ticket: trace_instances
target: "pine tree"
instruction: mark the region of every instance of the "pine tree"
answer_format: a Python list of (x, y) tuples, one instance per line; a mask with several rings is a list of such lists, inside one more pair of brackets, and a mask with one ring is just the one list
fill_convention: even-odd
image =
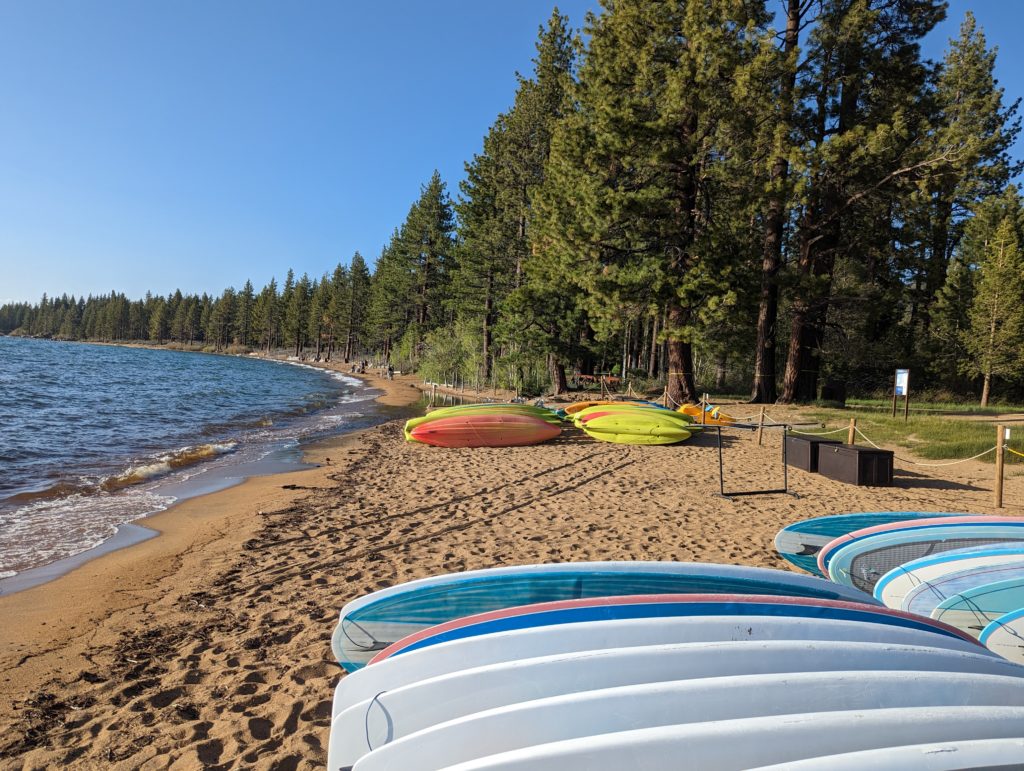
[(366, 321), (371, 298), (371, 276), (364, 259), (358, 251), (353, 255), (349, 268), (347, 296), (348, 304), (347, 313), (339, 317), (344, 319), (345, 339), (344, 359), (346, 363), (355, 355), (356, 348), (362, 346), (366, 332)]
[(963, 293), (963, 300), (970, 304), (948, 309), (947, 315), (956, 314), (967, 320), (960, 339), (967, 356), (961, 360), (961, 372), (969, 377), (982, 377), (982, 405), (988, 404), (994, 378), (1014, 378), (1024, 373), (1024, 359), (1019, 355), (1024, 343), (1024, 259), (1020, 247), (1024, 234), (1024, 201), (1015, 187), (1009, 185), (1001, 194), (987, 198), (977, 206), (977, 212), (967, 224), (957, 257), (971, 273), (969, 290)]
[(247, 348), (252, 344), (252, 320), (254, 308), (254, 290), (251, 280), (247, 280), (243, 288), (238, 294), (236, 299), (235, 314), (232, 326), (234, 335), (237, 343)]
[(868, 207), (884, 205), (904, 195), (941, 157), (928, 142), (927, 113), (922, 104), (929, 72), (920, 57), (918, 41), (945, 15), (941, 0), (912, 0), (872, 4), (859, 0), (821, 0), (822, 11), (809, 40), (805, 66), (798, 75), (796, 95), (800, 115), (793, 172), (798, 176), (794, 242), (795, 275), (790, 300), (790, 330), (781, 402), (806, 401), (816, 398), (835, 266), (840, 257), (861, 252), (865, 235), (852, 226)]
[(721, 143), (733, 113), (732, 85), (759, 48), (758, 35), (748, 36), (748, 26), (764, 23), (760, 9), (740, 0), (712, 0), (696, 3), (631, 1), (612, 4), (601, 17), (588, 17), (589, 49), (580, 70), (575, 100), (578, 109), (560, 124), (553, 138), (547, 178), (537, 197), (539, 237), (536, 241), (543, 259), (559, 265), (557, 272), (586, 292), (593, 321), (604, 336), (621, 328), (620, 313), (625, 306), (649, 306), (667, 311), (666, 336), (669, 354), (668, 394), (675, 401), (696, 400), (691, 340), (729, 304), (728, 270), (710, 244), (715, 166), (725, 150)]
[(554, 125), (565, 111), (574, 58), (574, 44), (565, 19), (555, 8), (546, 28), (540, 29), (532, 79), (520, 78), (512, 110), (499, 116), (484, 140), (483, 151), (466, 165), (467, 177), (461, 185), (462, 198), (457, 205), (460, 225), (459, 265), (452, 282), (452, 301), (460, 318), (474, 321), (481, 328), (482, 379), (490, 380), (494, 353), (493, 347), (494, 329), (502, 305), (512, 290), (523, 285), (524, 268), (530, 253), (531, 197), (543, 180)]
[(330, 316), (331, 284), (330, 278), (326, 274), (318, 281), (314, 281), (310, 290), (310, 298), (307, 327), (308, 338), (315, 346), (315, 360), (320, 361), (322, 357), (322, 350), (325, 337), (330, 334), (331, 320)]
[(1011, 178), (1021, 171), (1021, 163), (1010, 160), (1008, 152), (1020, 132), (1019, 98), (1008, 106), (1003, 104), (1003, 91), (994, 77), (996, 50), (987, 48), (983, 32), (977, 28), (973, 13), (967, 12), (961, 26), (959, 39), (952, 40), (938, 80), (935, 98), (938, 110), (935, 142), (943, 156), (943, 162), (933, 168), (928, 188), (933, 205), (933, 228), (930, 261), (930, 279), (925, 286), (929, 293), (934, 289), (944, 273), (946, 261), (962, 235), (964, 219), (983, 198), (1001, 193)]
[(336, 344), (336, 336), (343, 333), (348, 315), (351, 289), (348, 270), (339, 263), (336, 267), (329, 282), (327, 305), (327, 316), (329, 321), (326, 360), (330, 361)]
[[(294, 284), (288, 299), (285, 314), (285, 328), (294, 347), (294, 356), (300, 357), (307, 338), (308, 320), (312, 286), (308, 275), (304, 273), (298, 282)], [(286, 295), (288, 288), (288, 284), (286, 280)]]

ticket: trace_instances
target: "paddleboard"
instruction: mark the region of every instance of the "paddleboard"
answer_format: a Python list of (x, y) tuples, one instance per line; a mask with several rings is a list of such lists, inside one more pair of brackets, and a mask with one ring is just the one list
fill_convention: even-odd
[(439, 769), (491, 755), (543, 744), (643, 728), (803, 713), (811, 703), (816, 712), (926, 707), (983, 707), (993, 705), (1024, 708), (1024, 681), (1019, 678), (944, 672), (832, 671), (805, 673), (775, 673), (657, 682), (586, 691), (524, 702), (466, 715), (413, 733), (382, 746), (362, 756), (359, 768), (363, 771), (409, 768)]
[(910, 592), (921, 586), (937, 580), (951, 573), (983, 567), (992, 567), (1024, 560), (1024, 543), (1013, 547), (995, 548), (982, 547), (945, 552), (913, 560), (886, 573), (875, 586), (873, 596), (888, 607), (903, 608), (904, 600)]
[(341, 678), (335, 690), (332, 714), (337, 714), (357, 703), (381, 693), (418, 682), (475, 668), (542, 656), (627, 647), (683, 643), (704, 644), (739, 641), (754, 642), (771, 640), (864, 643), (933, 647), (1003, 661), (977, 643), (915, 629), (847, 620), (750, 615), (713, 617), (658, 617), (587, 622), (527, 628), (445, 642), (387, 659)]
[(1017, 609), (1024, 608), (1024, 578), (1018, 577), (973, 587), (962, 591), (941, 602), (930, 614), (932, 618), (954, 626), (978, 637), (986, 626), (1000, 617)]
[[(835, 552), (854, 542), (880, 534), (940, 525), (969, 524), (995, 522), (1007, 523), (1024, 522), (1024, 519), (970, 514), (947, 517), (941, 522), (933, 522), (934, 518), (922, 518), (918, 520), (897, 521), (892, 523), (876, 525), (842, 535), (822, 547), (817, 557), (818, 568), (823, 574), (827, 574), (828, 565)], [(951, 547), (957, 549), (973, 546), (973, 542)], [(927, 556), (924, 554), (913, 557)]]
[(447, 721), (507, 705), (584, 691), (664, 681), (792, 672), (899, 670), (969, 673), (1024, 677), (1024, 668), (994, 657), (918, 646), (860, 643), (807, 641), (738, 641), (715, 643), (689, 643), (578, 651), (505, 662), (451, 672), (376, 694), (334, 714), (330, 736), (328, 768), (350, 766), (363, 755), (387, 743)]
[(1024, 663), (1024, 608), (1020, 608), (1003, 615), (990, 623), (984, 628), (978, 640), (990, 650), (1010, 661), (1018, 663)]
[[(450, 766), (447, 771), (620, 771), (624, 769), (660, 769), (681, 767), (722, 771), (741, 771), (759, 765), (807, 759), (825, 754), (919, 743), (943, 741), (954, 735), (964, 740), (1019, 737), (1024, 717), (1024, 707), (923, 707), (806, 713), (694, 723), (614, 732), (531, 746)], [(373, 769), (373, 752), (356, 764), (356, 771)]]
[(943, 742), (894, 747), (887, 747), (826, 756), (776, 765), (758, 767), (755, 771), (848, 771), (913, 769), (917, 771), (960, 771), (967, 769), (994, 771), (1020, 770), (1024, 764), (1024, 738), (1007, 738)]
[(775, 548), (783, 558), (806, 572), (821, 576), (826, 575), (820, 571), (817, 565), (817, 556), (822, 547), (840, 536), (875, 525), (918, 519), (955, 516), (966, 516), (962, 514), (909, 512), (865, 512), (833, 515), (813, 518), (794, 523), (780, 530), (775, 538)]
[(904, 601), (904, 609), (910, 612), (930, 616), (940, 602), (969, 589), (1003, 580), (1024, 577), (1024, 561), (1018, 560), (1017, 562), (993, 566), (985, 566), (953, 572), (939, 577), (933, 581), (917, 587), (908, 594)]
[(897, 566), (929, 554), (972, 546), (982, 546), (1011, 541), (1024, 541), (1024, 521), (1010, 524), (984, 523), (938, 524), (876, 534), (848, 543), (833, 554), (828, 566), (829, 577), (835, 582), (872, 592), (878, 580)]
[(380, 590), (344, 605), (331, 642), (335, 657), (350, 672), (365, 664), (377, 652), (411, 633), (449, 620), (498, 609), (555, 600), (639, 594), (720, 593), (785, 595), (876, 602), (861, 592), (818, 579), (770, 569), (705, 563), (620, 561), (567, 563), (502, 567), (431, 577)]
[(921, 629), (974, 642), (973, 638), (961, 631), (934, 621), (887, 608), (854, 602), (782, 596), (723, 594), (667, 594), (617, 597), (600, 597), (518, 606), (456, 619), (409, 635), (374, 656), (369, 665), (420, 648), (463, 637), (486, 635), (517, 628), (610, 619), (679, 616), (777, 615), (810, 618), (835, 618)]

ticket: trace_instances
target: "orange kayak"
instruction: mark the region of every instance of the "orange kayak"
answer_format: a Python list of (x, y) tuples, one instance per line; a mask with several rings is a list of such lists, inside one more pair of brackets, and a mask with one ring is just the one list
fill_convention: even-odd
[(413, 440), (438, 447), (502, 447), (531, 445), (550, 440), (560, 435), (560, 428), (541, 419), (525, 415), (503, 414), (470, 414), (436, 419), (414, 427), (409, 434)]

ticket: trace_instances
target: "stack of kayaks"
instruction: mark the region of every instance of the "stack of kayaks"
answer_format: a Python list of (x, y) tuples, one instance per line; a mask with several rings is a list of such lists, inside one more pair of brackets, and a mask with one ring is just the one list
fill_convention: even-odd
[(888, 512), (841, 515), (812, 519), (786, 527), (776, 536), (776, 547), (781, 555), (801, 568), (825, 576), (838, 583), (870, 592), (888, 607), (946, 623), (978, 639), (990, 649), (1010, 660), (1024, 663), (1024, 518), (960, 514), (927, 514), (916, 512)]
[(551, 410), (533, 405), (501, 403), (484, 403), (436, 409), (424, 416), (407, 420), (404, 431), (406, 440), (442, 447), (501, 447), (531, 445), (550, 440), (560, 435), (562, 419)]
[(700, 430), (691, 417), (656, 405), (622, 403), (589, 406), (572, 414), (573, 423), (591, 437), (600, 441), (634, 445), (659, 445), (672, 444), (684, 441)]
[(345, 769), (603, 769), (680, 767), (734, 769), (802, 761), (839, 755), (850, 769), (858, 753), (887, 749), (911, 758), (930, 745), (962, 746), (989, 765), (1020, 758), (1020, 731), (1024, 721), (1024, 668), (993, 655), (969, 635), (937, 621), (887, 609), (857, 589), (783, 571), (694, 563), (611, 562), (518, 566), (433, 577), (385, 589), (350, 602), (342, 610), (332, 643), (334, 656), (350, 673), (339, 682), (334, 697), (328, 769)]

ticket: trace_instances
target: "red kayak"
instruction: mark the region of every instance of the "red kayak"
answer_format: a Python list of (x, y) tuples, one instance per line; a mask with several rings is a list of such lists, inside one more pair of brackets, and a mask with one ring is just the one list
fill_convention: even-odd
[(552, 439), (560, 435), (560, 428), (545, 421), (528, 415), (502, 414), (465, 415), (436, 419), (419, 425), (412, 429), (410, 436), (417, 441), (440, 447), (499, 447), (532, 445)]

